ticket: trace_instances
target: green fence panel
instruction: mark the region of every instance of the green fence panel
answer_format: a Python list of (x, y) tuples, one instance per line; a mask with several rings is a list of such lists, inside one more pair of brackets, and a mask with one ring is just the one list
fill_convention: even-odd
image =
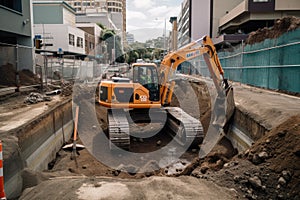
[(294, 31), (288, 32), (277, 38), (273, 39), (266, 39), (265, 41), (251, 45), (240, 46), (230, 51), (223, 51), (218, 53), (222, 66), (225, 72), (225, 77), (231, 80), (236, 81), (255, 86), (272, 89), (300, 93), (300, 27)]

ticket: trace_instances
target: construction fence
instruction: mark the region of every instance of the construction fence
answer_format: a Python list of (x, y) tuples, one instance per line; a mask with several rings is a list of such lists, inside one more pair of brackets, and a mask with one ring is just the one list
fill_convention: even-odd
[(103, 64), (100, 64), (93, 60), (92, 61), (88, 60), (79, 60), (72, 56), (68, 55), (60, 57), (55, 57), (43, 55), (36, 55), (36, 70), (37, 74), (39, 74), (44, 77), (44, 83), (46, 78), (51, 81), (54, 80), (62, 80), (60, 79), (68, 80), (72, 80), (87, 81), (91, 80), (100, 76), (104, 67)]
[(19, 85), (29, 85), (35, 82), (32, 78), (28, 78), (33, 74), (33, 48), (28, 46), (20, 45), (16, 45), (4, 43), (0, 43), (0, 88), (5, 87), (13, 87)]
[(284, 34), (278, 38), (272, 39), (267, 39), (263, 42), (250, 45), (241, 44), (241, 45), (230, 50), (218, 52), (219, 57), (223, 68), (225, 72), (225, 77), (230, 80), (239, 82), (250, 85), (276, 90), (291, 92), (300, 93), (300, 29), (295, 30)]

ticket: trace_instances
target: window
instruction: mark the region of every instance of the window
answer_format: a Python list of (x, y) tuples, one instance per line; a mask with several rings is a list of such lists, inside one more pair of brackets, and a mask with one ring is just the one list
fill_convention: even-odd
[(83, 38), (79, 37), (77, 37), (77, 47), (83, 48)]
[(0, 5), (1, 5), (10, 9), (20, 12), (22, 12), (22, 1), (20, 0), (0, 0)]
[(94, 48), (94, 43), (90, 42), (89, 45), (90, 43), (89, 48), (91, 50), (95, 49)]
[(69, 34), (69, 45), (75, 46), (75, 42), (74, 39), (75, 41), (75, 36), (73, 34)]

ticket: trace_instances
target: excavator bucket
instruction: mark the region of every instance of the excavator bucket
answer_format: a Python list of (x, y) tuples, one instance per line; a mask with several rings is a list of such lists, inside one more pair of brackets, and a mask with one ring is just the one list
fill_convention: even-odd
[(234, 111), (235, 106), (234, 102), (233, 89), (228, 83), (226, 79), (220, 78), (221, 76), (217, 70), (217, 66), (212, 63), (210, 58), (208, 54), (203, 54), (203, 57), (206, 63), (211, 75), (211, 77), (215, 86), (217, 93), (216, 99), (214, 105), (213, 105), (211, 122), (205, 137), (199, 151), (199, 157), (202, 158), (206, 156), (220, 140), (224, 135), (224, 128), (225, 126), (232, 116)]
[(230, 87), (226, 89), (226, 94), (220, 93), (218, 95), (215, 102), (214, 106), (213, 106), (211, 122), (207, 132), (204, 138), (203, 142), (200, 147), (199, 156), (201, 158), (205, 157), (214, 147), (221, 139), (224, 135), (224, 128), (233, 115), (235, 107), (233, 92), (233, 89), (234, 88)]

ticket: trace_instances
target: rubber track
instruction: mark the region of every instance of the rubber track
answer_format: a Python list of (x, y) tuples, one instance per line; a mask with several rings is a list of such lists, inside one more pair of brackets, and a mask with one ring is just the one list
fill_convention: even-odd
[(127, 119), (125, 111), (121, 109), (109, 109), (108, 112), (108, 129), (110, 144), (110, 148), (111, 150), (118, 149), (117, 147), (124, 149), (129, 149), (130, 143), (129, 125)]
[(173, 131), (175, 135), (174, 139), (180, 144), (184, 146), (187, 145), (200, 145), (202, 142), (204, 137), (203, 128), (201, 122), (188, 114), (180, 108), (178, 107), (165, 107), (168, 113), (168, 123), (167, 121), (169, 128)]

